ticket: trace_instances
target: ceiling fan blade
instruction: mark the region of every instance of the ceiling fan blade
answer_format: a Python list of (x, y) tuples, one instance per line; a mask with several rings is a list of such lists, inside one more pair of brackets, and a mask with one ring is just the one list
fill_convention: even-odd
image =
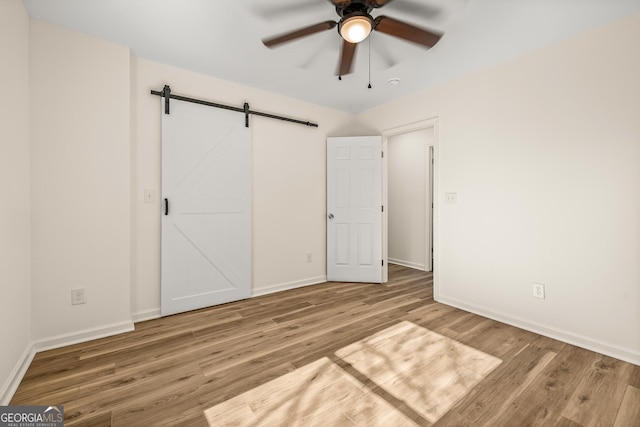
[(348, 42), (343, 40), (341, 51), (340, 63), (338, 67), (337, 74), (339, 76), (350, 74), (352, 71), (353, 60), (355, 55), (357, 44)]
[(350, 0), (328, 0), (329, 2), (338, 7), (344, 7), (348, 6), (353, 2)]
[(429, 48), (434, 46), (439, 41), (443, 34), (432, 32), (398, 20), (385, 16), (379, 16), (374, 21), (374, 29), (383, 33), (404, 39), (405, 40), (422, 45)]
[(300, 38), (308, 36), (315, 33), (330, 29), (335, 27), (337, 23), (333, 21), (326, 21), (316, 24), (295, 30), (284, 34), (268, 38), (262, 40), (263, 44), (268, 47), (273, 47), (280, 44), (284, 43)]
[(367, 0), (365, 3), (374, 8), (379, 8), (384, 6), (392, 1), (393, 0)]

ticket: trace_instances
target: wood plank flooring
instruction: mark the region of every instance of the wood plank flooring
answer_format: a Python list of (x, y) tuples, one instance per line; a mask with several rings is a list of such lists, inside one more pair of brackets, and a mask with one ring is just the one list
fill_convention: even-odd
[[(226, 411), (216, 412), (225, 402), (238, 403), (243, 396), (256, 395), (271, 384), (282, 385), (295, 378), (323, 399), (304, 401), (305, 412), (288, 411), (285, 425), (370, 426), (375, 418), (377, 425), (468, 426), (595, 426), (640, 427), (640, 367), (433, 302), (431, 274), (391, 265), (389, 284), (326, 283), (139, 323), (133, 332), (37, 354), (10, 404), (15, 405), (64, 405), (66, 426), (222, 426)], [(407, 324), (434, 340), (436, 335), (456, 343), (451, 348), (466, 347), (500, 361), (478, 376), (435, 417), (424, 411), (402, 392), (402, 383), (392, 387), (379, 379), (385, 376), (384, 364), (371, 368), (361, 356), (367, 352), (356, 345), (371, 344), (381, 335)], [(361, 409), (342, 417), (325, 398), (334, 395), (344, 403), (359, 403)], [(254, 403), (242, 425), (260, 425), (260, 420), (247, 421), (269, 403)], [(446, 375), (439, 371), (423, 376), (415, 374), (417, 385)], [(323, 422), (304, 417), (311, 412), (321, 414)], [(393, 357), (412, 363), (412, 357), (399, 353)], [(240, 406), (237, 411), (247, 411), (251, 406)], [(407, 339), (407, 347), (417, 343)]]

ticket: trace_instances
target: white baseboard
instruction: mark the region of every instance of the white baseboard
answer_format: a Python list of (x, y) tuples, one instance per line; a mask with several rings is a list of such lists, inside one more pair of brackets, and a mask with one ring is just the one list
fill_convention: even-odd
[(392, 264), (396, 264), (402, 266), (410, 268), (424, 271), (426, 268), (424, 264), (420, 264), (402, 260), (400, 260), (392, 258), (388, 258), (388, 263)]
[(132, 321), (126, 321), (128, 322), (123, 322), (66, 334), (56, 336), (39, 340), (34, 343), (35, 349), (38, 352), (49, 350), (75, 344), (115, 335), (122, 333), (129, 332), (134, 330), (134, 325)]
[[(322, 283), (326, 282), (326, 276), (319, 276), (311, 278), (279, 284), (253, 289), (251, 297), (255, 297), (306, 286)], [(132, 314), (132, 319), (134, 323), (155, 319), (161, 317), (161, 312), (160, 307), (156, 309), (151, 309)]]
[(440, 294), (438, 302), (495, 320), (532, 332), (589, 350), (640, 366), (640, 353), (630, 349), (621, 347), (595, 340), (591, 338), (532, 322), (506, 314), (493, 311), (471, 304), (466, 303), (453, 298), (449, 298)]
[(128, 332), (134, 330), (134, 326), (133, 322), (123, 322), (102, 327), (80, 331), (39, 340), (30, 344), (23, 354), (0, 391), (0, 405), (7, 406), (12, 398), (37, 352), (49, 350), (118, 334)]
[(8, 406), (11, 400), (31, 363), (36, 353), (35, 348), (32, 342), (25, 350), (15, 366), (7, 380), (0, 391), (0, 406)]
[(155, 309), (146, 310), (136, 313), (132, 314), (132, 319), (134, 323), (142, 322), (144, 321), (156, 319), (161, 317), (161, 311), (160, 307)]
[[(326, 282), (326, 276), (320, 276), (311, 278), (279, 284), (253, 289), (251, 297), (255, 297), (292, 289)], [(160, 307), (156, 309), (151, 309), (132, 314), (132, 319), (134, 323), (155, 319), (161, 317), (161, 312)]]
[(252, 293), (252, 297), (260, 296), (282, 291), (323, 283), (327, 281), (326, 275), (324, 275), (286, 283), (279, 284), (258, 288), (253, 289)]

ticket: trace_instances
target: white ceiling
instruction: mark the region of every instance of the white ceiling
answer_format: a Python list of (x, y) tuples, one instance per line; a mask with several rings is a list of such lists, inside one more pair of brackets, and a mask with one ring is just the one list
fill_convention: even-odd
[[(338, 19), (332, 4), (324, 0), (23, 0), (30, 15), (34, 18), (128, 46), (136, 56), (282, 94), (340, 110), (356, 113), (523, 54), (612, 21), (640, 12), (640, 0), (397, 0), (372, 12), (372, 16), (386, 15), (427, 28), (444, 32), (444, 36), (434, 48), (427, 50), (387, 35), (374, 32), (371, 37), (370, 71), (372, 88), (368, 90), (369, 76), (369, 46), (366, 40), (359, 48), (353, 73), (339, 81), (335, 75), (340, 39), (336, 29), (321, 33), (272, 49), (263, 46), (260, 39), (323, 21)], [(400, 85), (392, 86), (386, 82), (391, 78), (400, 78)], [(425, 9), (433, 9), (439, 13), (415, 13)], [(172, 87), (177, 94), (180, 88)]]

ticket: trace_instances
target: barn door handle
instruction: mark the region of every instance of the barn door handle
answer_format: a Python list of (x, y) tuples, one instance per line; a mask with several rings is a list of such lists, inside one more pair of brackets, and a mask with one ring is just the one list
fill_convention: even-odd
[(167, 198), (164, 199), (165, 205), (165, 210), (164, 214), (165, 216), (168, 215), (169, 209), (169, 203)]

